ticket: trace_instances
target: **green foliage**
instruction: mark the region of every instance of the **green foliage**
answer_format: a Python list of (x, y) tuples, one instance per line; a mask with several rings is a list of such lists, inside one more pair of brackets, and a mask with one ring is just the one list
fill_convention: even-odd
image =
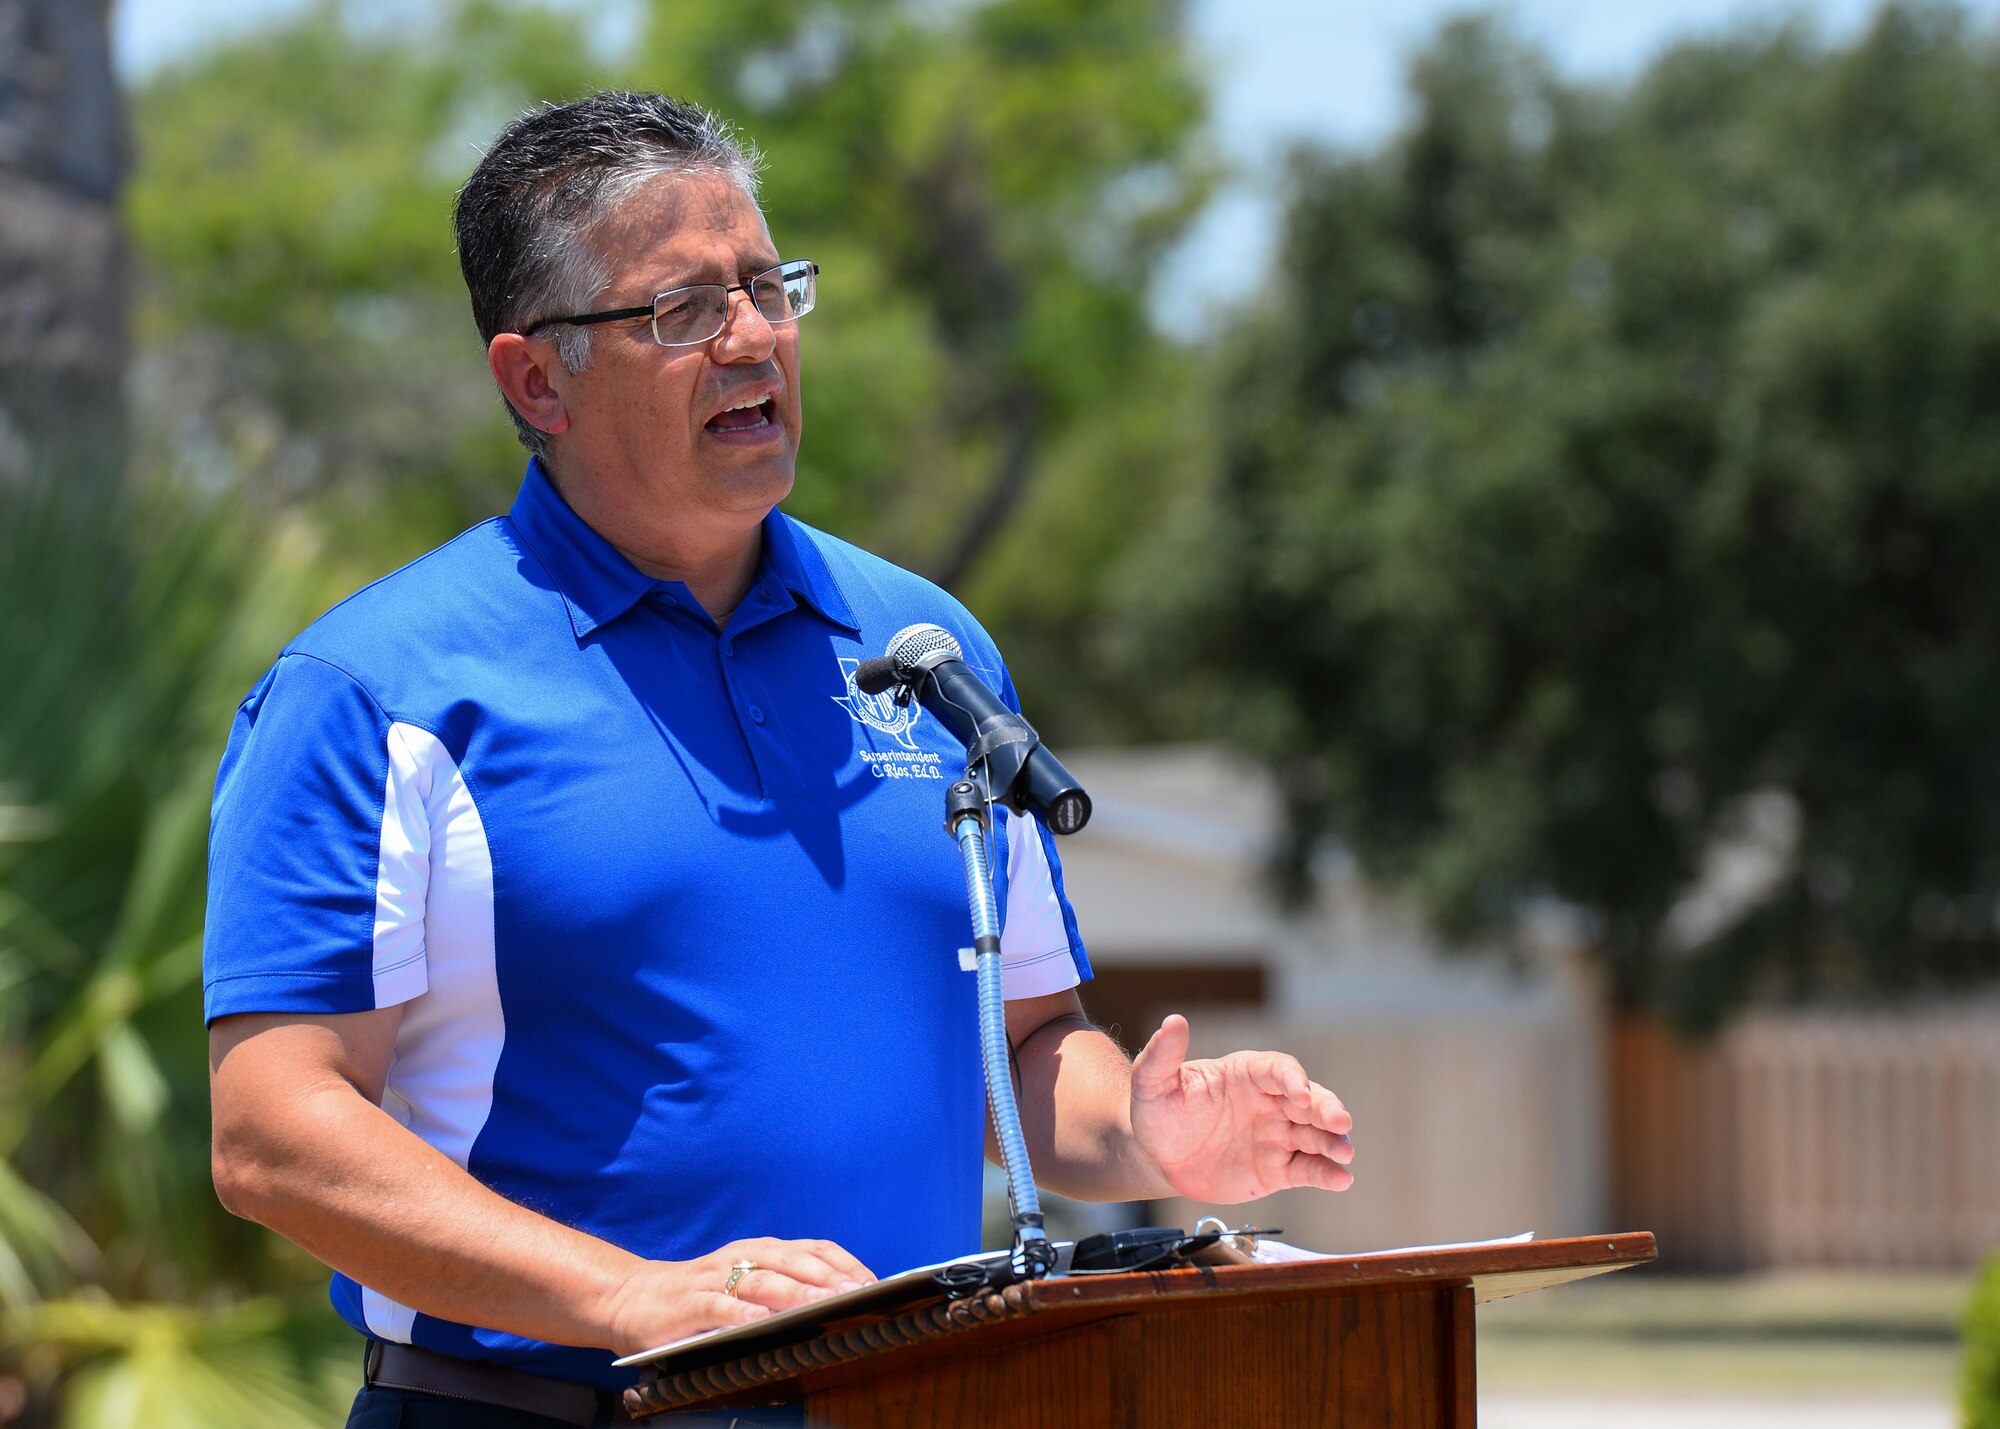
[(27, 817), (0, 851), (0, 964), (20, 971), (20, 992), (0, 1003), (0, 1048), (19, 1061), (0, 1096), (0, 1153), (61, 1206), (105, 1252), (105, 1273), (134, 1288), (214, 1267), (206, 1160), (205, 1074), (198, 988), (207, 809), (218, 735), (242, 691), (284, 639), (275, 624), (299, 616), (304, 605), (296, 570), (244, 570), (248, 534), (223, 514), (164, 491), (133, 498), (83, 482), (15, 485), (4, 494), (0, 654), (18, 681), (0, 719), (0, 779)]
[[(1296, 889), (1320, 836), (1336, 834), (1380, 877), (1416, 888), (1452, 929), (1506, 931), (1527, 901), (1548, 893), (1590, 913), (1621, 997), (1704, 1022), (1759, 993), (1920, 986), (1994, 972), (2000, 884), (2000, 751), (1985, 726), (2000, 697), (2000, 588), (1990, 569), (2000, 525), (2000, 196), (2000, 46), (1952, 10), (1888, 10), (1851, 50), (1824, 51), (1796, 29), (1685, 47), (1666, 55), (1627, 93), (1568, 86), (1490, 21), (1449, 26), (1413, 68), (1414, 122), (1384, 153), (1300, 158), (1280, 277), (1227, 369), (1217, 473), (1135, 568), (1128, 656), (1187, 673), (1190, 725), (1229, 733), (1281, 770), (1293, 828), (1285, 871)], [(1720, 912), (1680, 901), (1723, 848), (1762, 885)]]
[(1962, 1329), (1963, 1363), (1960, 1388), (1960, 1408), (1964, 1429), (2000, 1429), (2000, 1254), (1987, 1259), (1975, 1283), (1972, 1298), (1967, 1308)]
[(451, 247), (451, 198), (495, 129), (540, 96), (579, 92), (600, 76), (572, 20), (539, 11), (487, 3), (452, 4), (381, 30), (356, 33), (337, 0), (157, 74), (133, 98), (136, 161), (125, 209), (139, 268), (136, 313), (144, 457), (200, 465), (211, 483), (236, 485), (266, 505), (314, 496), (386, 570), (507, 502), (523, 461), (487, 375)]
[[(765, 201), (780, 247), (823, 264), (822, 304), (804, 333), (807, 435), (791, 511), (970, 593), (999, 628), (1039, 630), (1051, 649), (1099, 591), (1092, 579), (1058, 582), (1072, 599), (1052, 612), (1037, 581), (1049, 569), (1103, 572), (1093, 555), (1123, 545), (1179, 471), (1193, 408), (1177, 401), (1188, 366), (1150, 333), (1144, 303), (1156, 262), (1203, 197), (1208, 169), (1197, 144), (1204, 100), (1180, 41), (1178, 0), (999, 0), (941, 7), (922, 0), (676, 0), (645, 5), (636, 53), (593, 54), (575, 16), (497, 0), (423, 6), (407, 31), (358, 27), (336, 0), (154, 78), (136, 99), (138, 161), (127, 210), (145, 273), (140, 329), (157, 441), (267, 498), (308, 495), (387, 568), (506, 503), (523, 463), (481, 360), (450, 246), (449, 199), (494, 131), (526, 105), (613, 84), (668, 90), (719, 110), (767, 154)], [(1149, 434), (1166, 467), (1100, 462), (1107, 423)]]
[[(210, 1188), (200, 953), (208, 800), (219, 743), (237, 699), (336, 583), (298, 531), (273, 533), (170, 482), (132, 489), (73, 474), (0, 487), (0, 656), (13, 680), (0, 714), (0, 1146), (0, 1365), (45, 1394), (60, 1385), (73, 1423), (253, 1422), (259, 1359), (226, 1296), (232, 1284), (299, 1285), (299, 1260), (263, 1233), (222, 1213)], [(292, 1399), (278, 1398), (269, 1412), (286, 1420)]]
[(119, 1303), (99, 1294), (42, 1303), (0, 1314), (0, 1358), (19, 1357), (32, 1377), (67, 1376), (60, 1423), (80, 1429), (144, 1426), (148, 1429), (304, 1429), (329, 1422), (351, 1395), (352, 1343), (332, 1345), (318, 1327), (269, 1298), (215, 1308)]

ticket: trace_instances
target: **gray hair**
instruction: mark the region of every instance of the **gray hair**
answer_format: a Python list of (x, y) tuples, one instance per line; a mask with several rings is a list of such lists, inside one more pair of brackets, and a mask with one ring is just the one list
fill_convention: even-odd
[[(710, 175), (729, 179), (756, 202), (760, 156), (717, 117), (693, 105), (660, 95), (609, 91), (531, 111), (504, 128), (459, 192), (454, 217), (459, 259), (483, 342), (551, 315), (585, 311), (607, 288), (609, 257), (591, 241), (605, 219), (654, 181), (665, 176)], [(582, 372), (591, 360), (591, 328), (560, 325), (553, 339), (565, 371)], [(507, 404), (521, 442), (538, 456), (546, 456), (550, 438)]]

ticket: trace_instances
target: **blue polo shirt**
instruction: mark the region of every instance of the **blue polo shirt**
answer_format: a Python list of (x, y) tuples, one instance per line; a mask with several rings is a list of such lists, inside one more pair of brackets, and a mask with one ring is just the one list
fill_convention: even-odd
[[(506, 1198), (648, 1257), (685, 1260), (743, 1236), (827, 1237), (882, 1274), (964, 1253), (978, 1244), (984, 1110), (973, 979), (957, 963), (970, 929), (959, 855), (942, 828), (944, 784), (963, 767), (963, 750), (931, 717), (855, 689), (853, 670), (910, 622), (942, 624), (1010, 704), (1013, 690), (992, 640), (957, 602), (930, 583), (774, 511), (764, 524), (761, 571), (722, 631), (680, 584), (646, 577), (574, 514), (534, 462), (512, 509), (347, 599), (292, 643), (239, 708), (214, 795), (205, 960), (206, 1015), (403, 1009), (384, 1110)], [(1009, 997), (1072, 987), (1089, 972), (1050, 837), (1037, 821), (1000, 819), (996, 847)], [(337, 1274), (335, 1307), (366, 1334), (615, 1388), (631, 1381), (605, 1351), (562, 1347), (429, 1317)]]

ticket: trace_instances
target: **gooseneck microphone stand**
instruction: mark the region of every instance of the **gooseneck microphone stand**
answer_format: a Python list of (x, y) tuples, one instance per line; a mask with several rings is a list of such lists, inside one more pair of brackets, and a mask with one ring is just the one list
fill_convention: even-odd
[(1045, 1277), (1056, 1263), (1056, 1254), (1047, 1237), (1022, 1126), (1013, 1079), (1005, 1016), (999, 916), (987, 846), (991, 815), (984, 760), (969, 765), (964, 776), (946, 789), (946, 830), (959, 846), (967, 885), (973, 931), (982, 1057), (990, 1111), (1005, 1168), (1014, 1240), (1009, 1265), (1011, 1281)]
[[(893, 691), (896, 704), (922, 703), (968, 748), (965, 775), (947, 787), (945, 830), (961, 851), (974, 936), (973, 948), (961, 953), (961, 966), (976, 971), (981, 1050), (989, 1108), (1006, 1175), (1013, 1233), (1012, 1253), (1006, 1266), (985, 1271), (988, 1286), (1047, 1276), (1057, 1265), (1056, 1251), (1048, 1240), (1020, 1117), (1007, 1035), (999, 915), (988, 851), (995, 801), (1026, 815), (1029, 809), (1043, 810), (1057, 832), (1075, 832), (1088, 820), (1091, 803), (1081, 787), (1041, 745), (1028, 721), (996, 697), (964, 663), (958, 639), (940, 626), (919, 623), (897, 632), (884, 656), (861, 662), (851, 676), (856, 691), (873, 696)], [(1037, 836), (1029, 820), (1025, 837)]]
[(1192, 1235), (1172, 1227), (1147, 1227), (1085, 1238), (1059, 1257), (1047, 1234), (1020, 1117), (1007, 1032), (999, 915), (989, 854), (993, 804), (1000, 804), (1023, 816), (1025, 838), (1039, 836), (1034, 819), (1057, 834), (1075, 833), (1090, 819), (1091, 803), (1083, 788), (1041, 743), (1032, 726), (963, 662), (962, 648), (950, 632), (934, 624), (915, 624), (896, 633), (884, 656), (858, 662), (850, 677), (855, 693), (876, 698), (893, 690), (896, 705), (922, 704), (968, 750), (964, 776), (947, 787), (945, 830), (960, 848), (975, 942), (960, 953), (961, 968), (976, 971), (981, 1051), (990, 1114), (1006, 1175), (1014, 1242), (1007, 1262), (949, 1265), (935, 1275), (954, 1297), (1050, 1275), (1061, 1263), (1063, 1272), (1137, 1270), (1186, 1258), (1232, 1233), (1221, 1225)]

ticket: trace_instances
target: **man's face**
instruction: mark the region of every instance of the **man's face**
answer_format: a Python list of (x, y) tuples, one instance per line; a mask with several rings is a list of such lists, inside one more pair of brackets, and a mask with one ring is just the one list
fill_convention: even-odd
[[(595, 333), (591, 364), (582, 374), (552, 373), (571, 421), (554, 454), (564, 487), (585, 484), (594, 507), (620, 509), (645, 525), (672, 523), (733, 527), (755, 524), (792, 489), (801, 422), (796, 322), (773, 327), (757, 311), (746, 293), (732, 293), (725, 330), (707, 344), (659, 347), (646, 320), (603, 324)], [(695, 283), (739, 284), (781, 261), (761, 213), (738, 185), (720, 177), (688, 176), (658, 179), (611, 214), (593, 238), (608, 259), (609, 285), (594, 308), (647, 305), (657, 293)]]

